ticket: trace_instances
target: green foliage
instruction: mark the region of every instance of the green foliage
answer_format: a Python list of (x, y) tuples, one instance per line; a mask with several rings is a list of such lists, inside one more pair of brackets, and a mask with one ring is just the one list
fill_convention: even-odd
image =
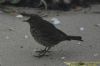
[(3, 3), (7, 0), (0, 0), (0, 3)]
[(19, 2), (21, 0), (10, 0), (10, 3), (15, 4)]

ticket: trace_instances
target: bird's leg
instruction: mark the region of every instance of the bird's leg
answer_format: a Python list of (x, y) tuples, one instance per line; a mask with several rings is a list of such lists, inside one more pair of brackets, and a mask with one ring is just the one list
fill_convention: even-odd
[(46, 50), (48, 50), (48, 47), (45, 47), (45, 49), (38, 51), (35, 52), (37, 53), (41, 53), (46, 52), (44, 51), (51, 52)]
[(49, 50), (51, 47), (46, 47), (42, 53), (39, 53), (39, 55), (34, 57), (39, 57), (39, 58), (44, 56), (48, 56), (49, 55), (45, 55)]
[(50, 47), (46, 47), (44, 51), (38, 55), (40, 57), (44, 56), (48, 56), (49, 55), (44, 55), (49, 51)]
[(47, 47), (44, 47), (46, 48), (42, 50), (42, 49), (38, 51), (35, 52), (40, 53), (41, 53), (45, 51), (46, 51)]
[(47, 53), (48, 52), (52, 52), (50, 51), (49, 51), (51, 47), (47, 47), (45, 51)]

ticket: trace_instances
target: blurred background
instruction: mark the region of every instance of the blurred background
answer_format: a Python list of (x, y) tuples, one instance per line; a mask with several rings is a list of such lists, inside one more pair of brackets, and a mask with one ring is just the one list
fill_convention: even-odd
[(87, 8), (85, 7), (89, 7), (93, 4), (100, 4), (100, 0), (0, 0), (0, 5), (11, 5), (21, 7), (27, 7), (40, 8), (44, 9), (44, 8), (56, 10), (60, 10), (69, 11), (71, 9), (76, 9), (80, 7)]

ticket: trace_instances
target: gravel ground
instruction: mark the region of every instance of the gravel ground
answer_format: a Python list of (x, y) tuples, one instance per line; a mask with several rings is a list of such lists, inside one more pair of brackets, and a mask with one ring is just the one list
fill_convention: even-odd
[[(73, 12), (74, 11), (66, 12), (60, 12), (56, 13), (52, 11), (48, 12), (48, 17), (44, 17), (45, 20), (46, 18), (49, 22), (52, 18), (56, 18), (59, 19), (61, 23), (55, 26), (60, 29), (67, 34), (72, 35), (79, 35), (83, 37), (84, 41), (85, 42), (71, 41), (65, 41), (60, 43), (56, 46), (51, 49), (52, 53), (51, 51), (50, 56), (41, 58), (37, 58), (32, 55), (36, 55), (35, 50), (39, 50), (43, 48), (45, 48), (44, 47), (37, 43), (33, 38), (30, 33), (30, 29), (29, 24), (23, 22), (24, 19), (26, 19), (25, 17), (23, 18), (18, 18), (14, 15), (4, 13), (0, 13), (0, 64), (1, 64), (0, 66), (65, 66), (67, 65), (63, 63), (65, 62), (74, 61), (100, 61), (100, 11), (100, 5), (96, 5), (94, 6), (93, 6), (91, 11), (87, 13), (83, 13), (83, 11)], [(37, 11), (33, 9), (33, 11), (29, 10), (27, 10), (35, 13), (37, 13)], [(59, 14), (59, 16), (56, 16), (56, 14)]]

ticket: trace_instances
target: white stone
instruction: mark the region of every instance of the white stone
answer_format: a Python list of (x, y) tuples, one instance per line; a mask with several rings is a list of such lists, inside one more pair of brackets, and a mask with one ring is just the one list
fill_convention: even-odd
[(80, 27), (80, 30), (83, 31), (84, 31), (84, 27)]
[(79, 44), (81, 44), (81, 42), (76, 43)]
[(23, 18), (23, 15), (18, 15), (15, 17), (19, 18)]
[(28, 39), (28, 35), (25, 35), (24, 38), (27, 39)]
[(61, 57), (61, 59), (65, 59), (67, 57)]

